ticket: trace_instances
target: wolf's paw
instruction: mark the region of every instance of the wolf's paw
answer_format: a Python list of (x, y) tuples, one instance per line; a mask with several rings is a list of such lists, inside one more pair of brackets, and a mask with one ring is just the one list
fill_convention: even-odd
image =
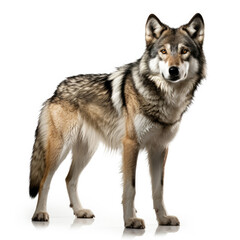
[(168, 226), (179, 226), (180, 224), (180, 223), (177, 217), (173, 216), (160, 216), (162, 217), (158, 217), (158, 219), (159, 225)]
[(49, 221), (49, 216), (47, 212), (37, 212), (39, 213), (35, 213), (32, 218), (32, 221), (40, 221), (45, 222)]
[(128, 219), (125, 223), (125, 227), (128, 228), (139, 229), (143, 229), (145, 228), (145, 224), (143, 219), (137, 218), (132, 218)]
[(95, 216), (92, 212), (91, 210), (87, 209), (83, 209), (79, 210), (73, 214), (78, 218), (94, 218)]

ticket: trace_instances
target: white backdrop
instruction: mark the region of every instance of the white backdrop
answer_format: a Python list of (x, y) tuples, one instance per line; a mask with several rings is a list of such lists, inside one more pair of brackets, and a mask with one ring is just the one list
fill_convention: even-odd
[[(71, 1), (12, 1), (0, 1), (0, 96), (1, 116), (0, 120), (1, 162), (0, 186), (1, 192), (0, 209), (1, 235), (8, 239), (19, 237), (26, 239), (49, 239), (55, 237), (89, 239), (119, 239), (123, 237), (141, 239), (161, 238), (168, 239), (239, 239), (240, 235), (239, 231), (240, 197), (239, 191), (240, 175), (239, 139), (240, 131), (239, 97), (240, 93), (239, 60), (240, 53), (239, 44), (239, 26), (240, 18), (238, 1), (198, 1), (186, 0), (156, 1), (152, 0), (140, 1), (109, 1), (103, 0)], [(138, 231), (124, 230), (122, 216), (121, 195), (122, 191), (120, 170), (121, 158), (120, 153), (109, 153), (101, 146), (90, 163), (81, 176), (78, 188), (84, 207), (92, 209), (96, 216), (95, 220), (81, 220), (75, 219), (70, 208), (64, 180), (69, 168), (71, 156), (68, 156), (55, 175), (51, 187), (48, 200), (49, 224), (32, 224), (31, 219), (37, 200), (31, 200), (28, 194), (29, 165), (37, 120), (42, 103), (54, 93), (56, 87), (65, 77), (82, 73), (98, 73), (111, 72), (117, 67), (141, 57), (145, 47), (144, 28), (147, 17), (151, 13), (156, 14), (162, 22), (174, 27), (187, 23), (196, 12), (200, 12), (204, 17), (206, 29), (204, 48), (208, 65), (208, 74), (196, 94), (194, 102), (183, 118), (179, 133), (171, 145), (166, 167), (165, 192), (165, 204), (169, 213), (178, 216), (182, 225), (178, 228), (158, 227), (152, 206), (150, 181), (146, 156), (143, 152), (138, 160), (136, 205), (138, 216), (145, 219), (146, 229)]]

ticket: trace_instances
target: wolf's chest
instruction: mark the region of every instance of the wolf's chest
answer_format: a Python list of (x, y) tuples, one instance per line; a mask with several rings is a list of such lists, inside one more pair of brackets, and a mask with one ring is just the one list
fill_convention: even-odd
[(164, 126), (160, 124), (157, 124), (153, 122), (142, 114), (137, 114), (134, 120), (134, 124), (137, 137), (139, 143), (142, 148), (150, 144), (155, 143), (159, 143), (159, 145), (163, 146), (167, 146), (169, 143), (175, 136), (179, 127), (179, 122), (175, 123), (174, 125), (168, 126)]
[(142, 121), (142, 117), (136, 117), (136, 122), (139, 123), (146, 125), (151, 125), (151, 122), (157, 122), (163, 125), (173, 125), (177, 122), (181, 120), (182, 115), (186, 110), (191, 101), (191, 97), (188, 96), (187, 92), (178, 92), (176, 91), (170, 94), (166, 94), (163, 96), (157, 96), (160, 97), (155, 99), (157, 100), (145, 100), (147, 99), (142, 100), (141, 105), (142, 115), (148, 118), (151, 121), (143, 120)]

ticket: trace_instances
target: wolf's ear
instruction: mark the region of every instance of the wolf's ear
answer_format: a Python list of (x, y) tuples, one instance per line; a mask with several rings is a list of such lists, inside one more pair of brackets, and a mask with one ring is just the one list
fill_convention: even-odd
[(204, 38), (204, 21), (201, 15), (202, 14), (196, 13), (187, 25), (182, 26), (183, 30), (187, 31), (187, 32), (193, 40), (201, 46), (202, 46)]
[(148, 18), (146, 23), (145, 32), (145, 37), (147, 46), (151, 45), (152, 44), (159, 38), (163, 31), (167, 29), (167, 26), (162, 23), (161, 22), (154, 14), (150, 14)]

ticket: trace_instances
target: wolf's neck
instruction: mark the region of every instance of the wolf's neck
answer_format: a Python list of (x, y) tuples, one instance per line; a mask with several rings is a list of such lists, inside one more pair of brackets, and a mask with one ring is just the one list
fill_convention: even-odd
[(175, 83), (170, 83), (158, 76), (150, 75), (145, 70), (144, 74), (141, 74), (141, 65), (133, 67), (132, 72), (133, 80), (135, 87), (139, 94), (143, 113), (147, 115), (151, 119), (156, 122), (169, 124), (173, 124), (181, 120), (182, 115), (186, 111), (192, 100), (194, 90), (195, 82), (191, 80), (187, 80), (183, 82)]

